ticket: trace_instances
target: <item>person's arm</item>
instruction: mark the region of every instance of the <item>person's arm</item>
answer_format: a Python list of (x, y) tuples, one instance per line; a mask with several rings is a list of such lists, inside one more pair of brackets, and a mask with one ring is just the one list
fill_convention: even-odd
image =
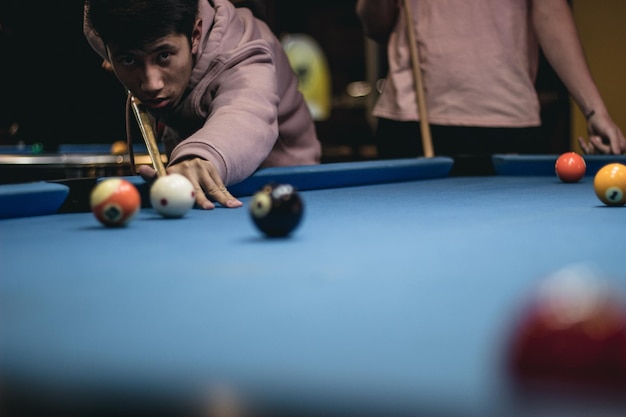
[(205, 100), (211, 103), (204, 124), (187, 138), (176, 145), (171, 154), (170, 165), (196, 156), (213, 162), (226, 185), (232, 185), (245, 179), (257, 169), (270, 153), (278, 138), (278, 111), (279, 97), (277, 93), (277, 83), (282, 81), (277, 78), (274, 63), (262, 62), (272, 58), (257, 54), (223, 71), (213, 82), (202, 99), (197, 101), (195, 112), (202, 114)]
[(395, 25), (398, 15), (400, 7), (398, 0), (358, 0), (355, 8), (356, 13), (360, 20), (365, 34), (372, 39), (378, 42), (385, 42), (392, 31)]
[[(279, 83), (285, 81), (278, 74), (274, 59), (269, 50), (261, 47), (253, 48), (249, 47), (243, 51), (239, 51), (231, 61), (221, 62), (222, 69), (217, 76), (201, 80), (206, 88), (194, 90), (187, 99), (192, 112), (205, 118), (204, 123), (175, 145), (170, 155), (166, 169), (168, 173), (180, 173), (190, 180), (196, 191), (196, 203), (204, 209), (213, 209), (215, 200), (225, 207), (241, 207), (241, 202), (232, 196), (226, 187), (244, 180), (255, 172), (271, 152), (278, 138), (278, 107), (280, 99), (277, 92)], [(138, 173), (149, 182), (156, 174), (151, 166), (141, 166)]]
[(594, 153), (598, 152), (619, 154), (626, 150), (626, 141), (622, 133), (612, 120), (592, 76), (586, 60), (576, 27), (570, 6), (565, 0), (532, 0), (532, 20), (539, 43), (545, 56), (587, 119), (589, 135), (589, 143), (579, 137), (580, 145), (586, 153)]

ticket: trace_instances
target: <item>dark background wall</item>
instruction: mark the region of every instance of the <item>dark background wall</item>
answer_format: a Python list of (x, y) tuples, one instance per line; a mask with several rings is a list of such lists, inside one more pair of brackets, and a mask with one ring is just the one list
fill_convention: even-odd
[(109, 143), (124, 137), (124, 91), (113, 75), (105, 72), (100, 68), (101, 60), (90, 48), (82, 34), (82, 1), (2, 0), (0, 7), (0, 129), (6, 129), (11, 123), (19, 123), (18, 133), (8, 139), (5, 134), (4, 142), (23, 140), (28, 143), (40, 142), (49, 150), (53, 150), (59, 143)]

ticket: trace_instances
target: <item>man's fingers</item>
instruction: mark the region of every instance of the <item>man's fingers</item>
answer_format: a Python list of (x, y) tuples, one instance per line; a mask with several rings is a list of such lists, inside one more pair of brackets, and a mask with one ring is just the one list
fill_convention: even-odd
[(155, 179), (156, 179), (156, 171), (151, 167), (147, 165), (142, 165), (138, 167), (138, 172), (143, 179), (147, 182), (149, 182)]
[(581, 148), (585, 154), (591, 154), (592, 152), (592, 147), (590, 146), (589, 145), (583, 137), (579, 136), (578, 138), (578, 142)]
[(226, 197), (227, 201), (226, 200), (227, 207), (239, 207), (243, 204), (237, 200), (228, 190), (223, 184), (220, 188), (220, 192)]
[(610, 144), (608, 144), (604, 143), (601, 137), (596, 135), (592, 135), (589, 137), (589, 141), (593, 144), (594, 148), (604, 154), (610, 154), (611, 152), (611, 148)]
[(623, 134), (621, 130), (617, 127), (616, 130), (615, 134), (616, 140), (612, 141), (611, 144), (612, 150), (614, 154), (622, 154), (625, 150), (626, 152), (626, 139)]
[(211, 210), (215, 208), (215, 204), (207, 198), (203, 190), (199, 187), (195, 189), (196, 197), (196, 203), (203, 209), (207, 210)]
[(225, 207), (232, 208), (241, 207), (243, 204), (238, 200), (232, 196), (225, 186), (217, 172), (214, 170), (207, 170), (203, 172), (201, 179), (202, 186), (206, 193), (212, 200), (216, 201)]
[(241, 202), (233, 197), (223, 184), (221, 185), (211, 182), (211, 185), (206, 189), (206, 193), (215, 201), (216, 201), (225, 207), (233, 208), (242, 206)]
[(167, 171), (178, 172), (186, 176), (193, 184), (196, 194), (196, 204), (204, 209), (211, 209), (215, 208), (215, 201), (225, 207), (234, 208), (244, 206), (241, 202), (231, 195), (225, 186), (220, 176), (218, 171), (213, 164), (208, 161), (195, 158), (196, 159), (187, 160), (175, 165), (169, 167)]

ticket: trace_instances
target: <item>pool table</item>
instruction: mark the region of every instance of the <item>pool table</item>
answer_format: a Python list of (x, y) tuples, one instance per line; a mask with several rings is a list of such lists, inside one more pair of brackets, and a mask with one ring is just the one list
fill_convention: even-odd
[[(538, 284), (548, 276), (571, 265), (590, 265), (620, 291), (626, 291), (625, 233), (626, 207), (605, 207), (593, 193), (593, 164), (580, 183), (562, 184), (553, 173), (555, 156), (495, 156), (496, 176), (449, 176), (454, 161), (444, 157), (325, 164), (318, 166), (263, 169), (231, 189), (246, 205), (239, 209), (192, 210), (182, 219), (164, 219), (146, 204), (127, 228), (105, 228), (85, 209), (61, 209), (71, 192), (72, 183), (48, 182), (0, 186), (0, 205), (6, 208), (0, 224), (0, 408), (5, 414), (148, 415), (191, 415), (199, 409), (241, 410), (243, 415), (527, 416), (596, 411), (611, 415), (626, 415), (624, 399), (548, 390), (530, 393), (519, 386), (507, 365), (510, 340), (520, 311)], [(306, 207), (301, 225), (287, 238), (266, 238), (254, 227), (247, 208), (253, 191), (270, 181), (292, 183), (299, 191)], [(138, 178), (131, 178), (145, 197), (148, 185)], [(83, 186), (77, 200), (89, 198)]]

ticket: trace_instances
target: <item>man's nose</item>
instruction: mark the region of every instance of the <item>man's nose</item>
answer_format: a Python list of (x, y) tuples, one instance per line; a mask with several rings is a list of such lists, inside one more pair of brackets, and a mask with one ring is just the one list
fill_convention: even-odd
[(164, 87), (164, 83), (163, 79), (162, 74), (159, 67), (154, 65), (146, 65), (142, 74), (141, 87), (142, 91), (149, 93), (154, 93), (160, 91)]

